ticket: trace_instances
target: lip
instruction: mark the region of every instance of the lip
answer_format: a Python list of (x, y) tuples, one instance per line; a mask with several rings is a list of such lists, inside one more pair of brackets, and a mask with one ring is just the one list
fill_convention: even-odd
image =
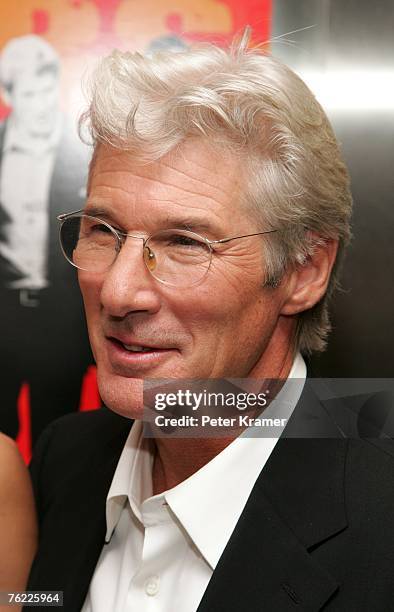
[[(111, 364), (115, 371), (122, 375), (131, 377), (137, 373), (140, 374), (146, 373), (150, 370), (165, 363), (177, 350), (172, 348), (163, 348), (154, 346), (138, 341), (130, 341), (128, 338), (127, 342), (121, 340), (117, 337), (106, 337), (105, 342), (108, 357)], [(122, 344), (141, 346), (145, 348), (151, 348), (152, 352), (132, 352), (123, 348)]]
[(169, 350), (173, 347), (161, 346), (156, 343), (148, 341), (142, 341), (137, 338), (128, 336), (128, 337), (120, 335), (109, 334), (106, 335), (106, 339), (115, 343), (116, 344), (123, 344), (127, 346), (131, 346), (132, 345), (159, 351), (164, 350)]

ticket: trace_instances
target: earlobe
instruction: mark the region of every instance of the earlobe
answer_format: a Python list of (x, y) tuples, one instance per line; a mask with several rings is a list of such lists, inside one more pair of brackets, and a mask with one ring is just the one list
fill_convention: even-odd
[(282, 315), (294, 315), (309, 309), (319, 302), (326, 293), (333, 265), (334, 265), (338, 247), (338, 240), (327, 239), (322, 242), (320, 236), (312, 254), (308, 256), (304, 263), (297, 266), (290, 274), (288, 280), (288, 296), (283, 305), (281, 312)]

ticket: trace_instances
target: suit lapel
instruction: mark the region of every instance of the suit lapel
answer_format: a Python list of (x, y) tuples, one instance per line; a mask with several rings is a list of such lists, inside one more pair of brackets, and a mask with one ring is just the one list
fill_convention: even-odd
[[(239, 521), (217, 566), (197, 612), (237, 612), (242, 609), (251, 612), (259, 612), (263, 609), (289, 611), (295, 608), (318, 612), (339, 587), (338, 580), (316, 562), (310, 552), (320, 544), (345, 529), (347, 524), (344, 503), (344, 466), (347, 449), (347, 441), (343, 439), (298, 439), (295, 434), (302, 430), (306, 434), (305, 423), (312, 422), (311, 429), (321, 434), (317, 437), (324, 438), (333, 425), (325, 409), (315, 397), (306, 391), (303, 395), (289, 424), (288, 436), (279, 440), (269, 460), (259, 476)], [(332, 437), (342, 438), (342, 434), (333, 427)]]

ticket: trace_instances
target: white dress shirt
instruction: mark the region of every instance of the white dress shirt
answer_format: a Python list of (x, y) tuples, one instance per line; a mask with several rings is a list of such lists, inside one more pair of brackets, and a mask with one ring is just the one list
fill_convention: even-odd
[[(246, 504), (255, 482), (273, 450), (280, 435), (271, 438), (250, 436), (247, 430), (204, 466), (190, 477), (176, 486), (160, 494), (152, 496), (153, 441), (142, 437), (142, 423), (135, 421), (119, 460), (107, 498), (106, 514), (107, 524), (106, 541), (96, 567), (82, 612), (196, 612), (209, 581)], [(264, 416), (275, 414), (275, 406), (280, 400), (281, 414), (289, 418), (300, 397), (306, 376), (306, 368), (303, 358), (298, 353), (288, 378), (298, 379), (298, 384), (285, 384), (278, 396), (264, 412)]]

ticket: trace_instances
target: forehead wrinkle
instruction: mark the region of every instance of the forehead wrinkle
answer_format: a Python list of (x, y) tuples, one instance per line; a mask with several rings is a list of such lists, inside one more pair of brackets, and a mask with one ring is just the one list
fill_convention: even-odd
[[(204, 178), (204, 180), (198, 179), (177, 168), (168, 165), (161, 161), (160, 160), (160, 164), (166, 168), (176, 173), (181, 175), (194, 182), (203, 183), (218, 192), (226, 196), (229, 194), (217, 185), (215, 185), (209, 182)], [(198, 164), (192, 161), (191, 163), (195, 166), (200, 167)], [(209, 171), (206, 167), (200, 166), (205, 170)]]
[[(148, 196), (143, 200), (146, 202), (152, 202), (167, 203), (176, 206), (180, 206), (183, 210), (187, 206), (189, 210), (200, 209), (199, 205), (193, 205), (189, 198), (185, 204), (182, 200), (176, 200), (169, 198), (165, 198)], [(98, 207), (101, 205), (108, 207), (110, 210), (113, 206), (113, 197), (102, 195), (95, 195), (89, 194), (85, 207), (93, 205)], [(104, 184), (99, 186), (98, 190), (104, 189), (114, 191), (119, 191), (126, 196), (129, 201), (130, 196), (135, 196), (135, 191), (132, 192), (124, 189), (120, 186), (106, 185)], [(211, 208), (208, 210), (201, 208), (203, 215), (206, 216), (207, 212), (213, 215), (218, 216)], [(212, 199), (208, 196), (201, 196), (197, 194), (193, 194), (198, 200), (207, 199), (212, 203)], [(138, 202), (132, 202), (135, 204)]]
[[(102, 184), (98, 186), (96, 186), (97, 191), (102, 189), (114, 191), (119, 191), (125, 194), (128, 198), (133, 195), (135, 195), (135, 191), (133, 191), (127, 190), (117, 185), (115, 186), (111, 184)], [(113, 202), (113, 198), (109, 196), (104, 199), (111, 205)], [(97, 199), (89, 195), (88, 202), (90, 197), (92, 197), (92, 199)]]
[[(203, 207), (198, 205), (198, 203), (194, 204), (188, 201), (187, 205), (180, 201), (175, 202), (171, 199), (171, 204), (176, 207), (178, 207), (187, 214), (194, 210), (201, 211), (201, 212), (205, 219), (208, 213), (220, 219), (220, 215), (217, 214), (216, 210), (209, 208), (207, 209)], [(199, 198), (197, 202), (201, 202), (201, 198)], [(186, 209), (187, 206), (187, 211)]]
[[(126, 170), (120, 170), (116, 171), (112, 170), (102, 170), (98, 173), (102, 176), (111, 175), (115, 173), (129, 177), (130, 175), (140, 180), (148, 181), (148, 182), (160, 187), (169, 187), (184, 194), (189, 194), (196, 197), (207, 199), (211, 202), (222, 203), (210, 195), (196, 192), (183, 186), (182, 187), (162, 180), (139, 175)], [(118, 185), (114, 186), (113, 184), (104, 184), (99, 187), (105, 187), (109, 189), (117, 190), (121, 191), (130, 196), (136, 192), (136, 188), (129, 191), (123, 188)], [(97, 176), (97, 174), (93, 176), (91, 190)], [(222, 192), (227, 196), (230, 195), (224, 192)], [(202, 186), (206, 183), (201, 182)], [(132, 182), (130, 182), (130, 186), (132, 186)]]
[[(188, 161), (187, 162), (198, 168), (208, 172), (211, 176), (212, 175), (216, 174), (212, 171), (212, 166), (208, 167), (204, 165), (195, 159), (191, 158), (190, 158), (186, 160)], [(229, 158), (217, 157), (217, 161), (223, 164), (223, 159), (224, 159), (227, 166), (235, 167), (238, 169), (240, 166), (240, 164), (236, 163), (237, 160), (234, 156), (232, 160), (235, 163), (227, 163), (228, 159)]]

